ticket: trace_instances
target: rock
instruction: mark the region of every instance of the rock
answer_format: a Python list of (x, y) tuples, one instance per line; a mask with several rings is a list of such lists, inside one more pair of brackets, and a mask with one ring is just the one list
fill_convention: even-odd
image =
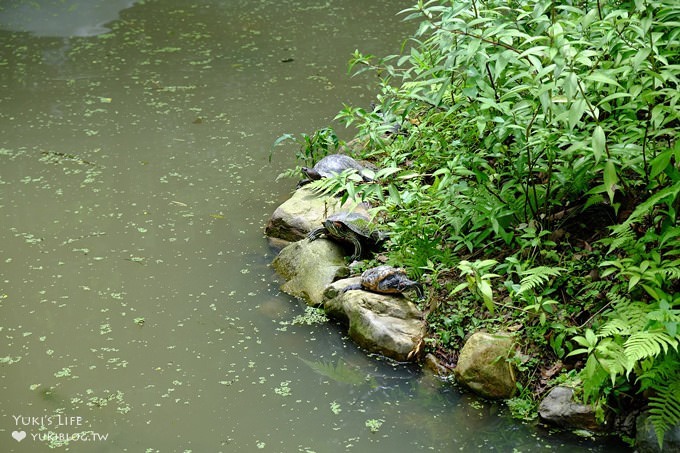
[(603, 426), (597, 422), (594, 409), (591, 406), (575, 402), (573, 398), (573, 389), (567, 387), (559, 386), (552, 389), (545, 398), (541, 401), (538, 411), (541, 419), (550, 424), (566, 428), (572, 428), (585, 429), (593, 431), (603, 431)]
[(274, 268), (286, 281), (281, 288), (286, 293), (304, 300), (308, 305), (315, 306), (322, 304), (324, 291), (335, 279), (348, 276), (349, 271), (345, 263), (343, 250), (341, 246), (329, 240), (321, 239), (311, 242), (305, 239), (291, 244), (285, 247), (274, 260), (272, 264)]
[[(337, 212), (352, 210), (353, 204), (349, 201), (341, 206), (338, 198), (317, 195), (311, 189), (303, 187), (295, 191), (291, 198), (284, 202), (275, 210), (267, 224), (265, 230), (266, 236), (294, 242), (305, 238), (308, 232), (320, 226), (325, 218)], [(352, 211), (366, 213), (365, 208), (357, 205)]]
[(392, 295), (378, 294), (365, 291), (350, 291), (342, 294), (339, 290), (349, 285), (361, 281), (358, 277), (336, 281), (329, 287), (324, 294), (325, 301), (324, 306), (328, 315), (336, 317), (349, 324), (348, 335), (357, 344), (370, 352), (379, 353), (387, 357), (400, 361), (416, 360), (423, 342), (425, 331), (425, 325), (422, 312), (411, 302), (401, 295)]
[(636, 450), (640, 453), (680, 452), (680, 425), (676, 425), (669, 431), (664, 434), (663, 445), (663, 449), (659, 448), (658, 440), (650, 419), (648, 413), (643, 413), (636, 418)]
[(451, 370), (444, 365), (433, 353), (427, 353), (424, 359), (424, 367), (429, 370), (437, 376), (442, 377), (446, 377), (451, 374)]
[(457, 381), (483, 397), (494, 399), (503, 399), (512, 397), (516, 389), (516, 383), (512, 366), (504, 358), (514, 355), (513, 338), (507, 334), (492, 334), (484, 332), (477, 332), (472, 335), (461, 350), (457, 365), (454, 370)]

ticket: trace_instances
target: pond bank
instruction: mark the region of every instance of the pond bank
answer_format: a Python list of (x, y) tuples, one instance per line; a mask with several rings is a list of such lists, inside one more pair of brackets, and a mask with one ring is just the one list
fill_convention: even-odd
[[(348, 265), (346, 258), (351, 252), (345, 245), (330, 238), (310, 242), (306, 235), (322, 223), (323, 219), (337, 213), (355, 210), (365, 211), (365, 206), (354, 206), (349, 202), (341, 205), (337, 198), (317, 194), (310, 188), (300, 188), (274, 212), (265, 229), (267, 237), (287, 242), (272, 264), (285, 281), (281, 289), (314, 307), (320, 307), (330, 316), (340, 320), (347, 328), (348, 336), (368, 353), (376, 353), (401, 362), (412, 361), (433, 372), (443, 380), (455, 381), (457, 385), (486, 399), (507, 400), (516, 395), (518, 369), (523, 359), (521, 351), (516, 347), (515, 332), (488, 332), (483, 329), (469, 333), (463, 347), (457, 351), (424, 352), (428, 333), (427, 314), (430, 306), (443, 302), (431, 300), (416, 304), (402, 295), (396, 297), (375, 294), (365, 291), (343, 293), (342, 288), (359, 282), (357, 269), (362, 269), (366, 262), (354, 262)], [(557, 385), (544, 393), (538, 411), (541, 423), (589, 436), (603, 436), (603, 442), (613, 441), (609, 436), (622, 429), (631, 430), (636, 418), (634, 413), (616, 420), (612, 417), (599, 418), (594, 407), (577, 402), (574, 389), (564, 385)], [(641, 451), (654, 451), (654, 433), (644, 422), (644, 413), (637, 418), (637, 448)], [(393, 308), (388, 310), (375, 299), (391, 299)], [(405, 327), (406, 319), (412, 319), (412, 328)], [(358, 302), (349, 296), (354, 293), (359, 293)], [(673, 448), (672, 437), (667, 445)]]

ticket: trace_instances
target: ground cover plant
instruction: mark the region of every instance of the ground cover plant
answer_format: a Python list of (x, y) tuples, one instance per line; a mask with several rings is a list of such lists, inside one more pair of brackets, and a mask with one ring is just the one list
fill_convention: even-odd
[(311, 183), (316, 190), (373, 204), (375, 215), (387, 224), (391, 234), (384, 260), (429, 281), (428, 319), (430, 332), (428, 349), (452, 364), (465, 336), (479, 327), (517, 331), (522, 355), (514, 360), (522, 375), (519, 396), (508, 404), (519, 417), (533, 418), (536, 400), (553, 384), (568, 381), (579, 388), (582, 400), (595, 405), (602, 415), (648, 409), (660, 443), (666, 430), (680, 422), (679, 322), (680, 318), (680, 146), (679, 137), (680, 4), (672, 0), (530, 1), (421, 1), (403, 14), (421, 25), (400, 55), (380, 57), (355, 52), (349, 66), (352, 73), (372, 71), (378, 79), (377, 100), (371, 107), (344, 106), (337, 119), (359, 131), (351, 146), (342, 143), (330, 127), (300, 139), (300, 156), (308, 165), (327, 153), (343, 149), (376, 164), (375, 181), (365, 182), (351, 172)]

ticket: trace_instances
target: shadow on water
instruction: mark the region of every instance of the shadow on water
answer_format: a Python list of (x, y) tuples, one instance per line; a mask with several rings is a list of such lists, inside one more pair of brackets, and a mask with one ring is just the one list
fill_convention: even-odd
[(608, 450), (586, 440), (538, 437), (534, 429), (509, 419), (499, 406), (482, 404), (417, 369), (367, 355), (346, 339), (339, 325), (292, 323), (306, 311), (302, 304), (281, 293), (269, 265), (274, 253), (263, 237), (263, 225), (277, 205), (288, 196), (296, 181), (275, 181), (277, 175), (294, 164), (293, 150), (277, 151), (271, 164), (268, 159), (272, 143), (283, 133), (299, 134), (329, 125), (344, 102), (368, 107), (375, 89), (369, 76), (349, 78), (345, 63), (355, 49), (378, 55), (395, 54), (414, 27), (395, 16), (411, 1), (357, 1), (147, 0), (143, 1), (11, 0), (0, 5), (0, 393), (0, 452), (45, 451), (46, 445), (69, 451), (357, 451), (539, 451)]

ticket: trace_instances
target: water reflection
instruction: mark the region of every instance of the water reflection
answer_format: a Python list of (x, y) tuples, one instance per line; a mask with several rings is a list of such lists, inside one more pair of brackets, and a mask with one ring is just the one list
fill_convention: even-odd
[(111, 31), (104, 25), (119, 18), (119, 12), (134, 5), (135, 0), (4, 0), (0, 6), (0, 28), (8, 31), (29, 32), (36, 36), (47, 37), (82, 37), (93, 36)]

